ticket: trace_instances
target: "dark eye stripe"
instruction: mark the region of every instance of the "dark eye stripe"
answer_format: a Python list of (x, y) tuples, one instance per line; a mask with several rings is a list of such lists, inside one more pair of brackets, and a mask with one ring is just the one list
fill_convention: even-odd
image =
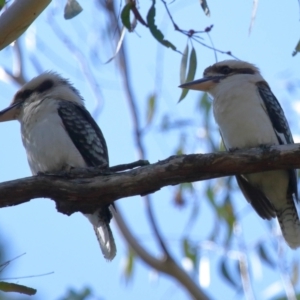
[(30, 89), (26, 89), (26, 90), (20, 92), (20, 93), (19, 97), (24, 100), (25, 99), (29, 97), (30, 97), (33, 92), (34, 91)]
[(50, 89), (54, 86), (54, 82), (50, 79), (48, 79), (44, 81), (38, 86), (37, 87), (35, 90), (36, 92), (41, 93), (42, 93)]
[(246, 68), (248, 67), (242, 68), (230, 68), (229, 66), (225, 65), (221, 66), (213, 66), (206, 68), (204, 72), (204, 76), (206, 76), (209, 74), (215, 73), (216, 74), (233, 75), (238, 74), (248, 74), (252, 75), (256, 73), (256, 70), (254, 70), (251, 68)]
[(241, 68), (237, 69), (232, 69), (232, 73), (237, 74), (251, 74), (251, 75), (255, 74), (255, 70), (254, 70), (250, 68)]

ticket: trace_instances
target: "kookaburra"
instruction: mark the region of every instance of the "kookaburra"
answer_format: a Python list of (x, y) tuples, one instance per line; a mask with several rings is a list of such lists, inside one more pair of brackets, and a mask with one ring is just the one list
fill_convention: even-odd
[[(33, 174), (52, 172), (65, 170), (67, 171), (75, 167), (84, 167), (97, 166), (105, 169), (109, 166), (108, 152), (105, 139), (100, 129), (95, 121), (86, 109), (82, 98), (78, 90), (71, 85), (68, 81), (57, 74), (52, 72), (46, 72), (34, 78), (23, 86), (15, 95), (11, 104), (9, 107), (0, 112), (0, 122), (12, 120), (18, 120), (21, 125), (21, 131), (23, 144), (26, 150), (29, 164)], [(85, 215), (93, 225), (96, 234), (104, 257), (108, 260), (112, 260), (116, 253), (116, 248), (114, 240), (109, 224), (112, 217), (111, 210), (113, 206), (102, 206), (92, 214)]]
[[(279, 102), (273, 94), (269, 86), (260, 73), (258, 68), (247, 62), (232, 60), (226, 60), (215, 64), (205, 69), (204, 78), (183, 84), (179, 87), (208, 92), (213, 98), (213, 113), (220, 130), (224, 145), (227, 150), (239, 148), (244, 149), (266, 145), (293, 144), (293, 138), (289, 126)], [(300, 222), (295, 204), (298, 200), (297, 189), (297, 179), (295, 170), (278, 170), (236, 176), (237, 182), (246, 199), (253, 207), (260, 217), (267, 220), (277, 217), (285, 240), (292, 249), (300, 246)]]

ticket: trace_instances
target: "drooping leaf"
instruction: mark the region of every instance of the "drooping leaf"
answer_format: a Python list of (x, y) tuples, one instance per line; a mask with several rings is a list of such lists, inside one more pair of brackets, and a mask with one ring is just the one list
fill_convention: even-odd
[(209, 8), (207, 4), (207, 1), (205, 0), (200, 0), (200, 4), (205, 14), (205, 15), (209, 17), (210, 16), (210, 12)]
[(298, 283), (299, 279), (299, 265), (298, 261), (294, 261), (293, 264), (292, 268), (291, 281), (294, 287)]
[(201, 97), (200, 98), (198, 103), (199, 103), (198, 107), (201, 112), (203, 111), (205, 112), (205, 116), (207, 119), (207, 117), (210, 112), (212, 104), (213, 103), (209, 100), (208, 93), (203, 93)]
[(135, 256), (134, 251), (133, 253), (132, 249), (128, 249), (126, 260), (126, 261), (124, 269), (124, 276), (127, 283), (132, 277), (134, 268)]
[(66, 20), (71, 19), (78, 15), (78, 14), (82, 12), (83, 8), (81, 6), (77, 1), (78, 0), (68, 0), (65, 6), (64, 11), (64, 17)]
[[(194, 48), (194, 46), (191, 51), (190, 57), (189, 60), (189, 67), (187, 77), (185, 81), (186, 82), (188, 82), (193, 81), (196, 73), (197, 63), (197, 59), (196, 52)], [(184, 88), (183, 87), (181, 95), (178, 102), (182, 101), (186, 96), (187, 95), (189, 90)]]
[(198, 256), (198, 252), (196, 247), (192, 245), (192, 243), (186, 238), (184, 239), (183, 240), (183, 248), (185, 257), (189, 258), (193, 263), (193, 268), (195, 269), (197, 262)]
[(220, 205), (218, 211), (220, 217), (224, 220), (226, 225), (227, 225), (227, 235), (225, 239), (225, 244), (228, 244), (232, 235), (233, 231), (234, 222), (236, 221), (233, 208), (232, 205), (229, 194), (225, 197), (225, 200), (223, 204), (224, 205)]
[(258, 5), (258, 0), (253, 0), (253, 6), (252, 11), (251, 20), (249, 28), (249, 35), (250, 35), (252, 28), (254, 24), (254, 21), (256, 16)]
[(170, 119), (169, 115), (167, 115), (165, 114), (161, 119), (160, 129), (161, 131), (165, 131), (170, 129)]
[(26, 286), (13, 283), (11, 283), (0, 281), (0, 290), (4, 292), (14, 292), (23, 294), (30, 295), (30, 296), (36, 294), (37, 290)]
[(65, 296), (59, 300), (86, 300), (90, 299), (93, 294), (92, 290), (88, 287), (85, 287), (78, 291), (71, 288), (67, 291)]
[(148, 126), (151, 122), (153, 118), (156, 108), (156, 96), (157, 95), (153, 94), (148, 98), (147, 113), (147, 124)]
[(147, 27), (148, 27), (148, 25), (144, 20), (140, 14), (135, 4), (131, 9), (136, 19), (143, 25)]
[(227, 263), (227, 259), (225, 258), (221, 260), (220, 269), (221, 267), (221, 273), (228, 283), (229, 283), (235, 288), (239, 288), (239, 284), (236, 281), (232, 273), (229, 268), (228, 264)]
[(296, 46), (294, 52), (293, 50), (292, 56), (295, 56), (299, 51), (300, 53), (300, 40), (299, 40)]
[(147, 22), (151, 33), (158, 42), (167, 47), (172, 49), (172, 50), (176, 51), (176, 47), (170, 42), (168, 40), (164, 39), (164, 35), (162, 33), (157, 27), (155, 24), (155, 18), (156, 12), (155, 5), (156, 1), (154, 0), (152, 0), (152, 5), (148, 12), (147, 17)]
[(270, 266), (270, 267), (274, 269), (276, 267), (276, 263), (272, 260), (270, 254), (268, 253), (267, 252), (263, 244), (259, 244), (258, 249), (257, 247), (259, 258), (260, 256), (260, 259)]
[(123, 8), (121, 14), (121, 19), (124, 26), (130, 31), (132, 31), (132, 28), (130, 20), (130, 11), (131, 11), (133, 6), (134, 6), (133, 2), (128, 2)]
[(181, 188), (179, 186), (176, 190), (174, 198), (174, 202), (177, 207), (183, 207), (185, 205), (186, 201), (183, 196), (183, 193)]
[(181, 84), (185, 83), (186, 77), (187, 64), (188, 58), (188, 53), (189, 51), (188, 42), (183, 53), (180, 66), (180, 84)]
[(121, 32), (118, 43), (117, 44), (117, 45), (114, 55), (104, 63), (107, 64), (113, 60), (117, 55), (118, 54), (120, 49), (121, 49), (121, 45), (122, 46), (126, 31), (125, 27), (123, 27), (121, 31)]

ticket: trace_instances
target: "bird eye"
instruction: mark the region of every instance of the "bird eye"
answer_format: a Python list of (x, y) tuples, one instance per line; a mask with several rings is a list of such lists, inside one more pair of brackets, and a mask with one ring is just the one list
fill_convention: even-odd
[(28, 89), (24, 90), (23, 92), (21, 92), (20, 96), (22, 99), (26, 99), (26, 98), (30, 97), (33, 92), (32, 90)]
[(231, 68), (227, 66), (224, 66), (220, 68), (220, 73), (221, 73), (225, 75), (229, 74), (233, 71), (232, 70)]

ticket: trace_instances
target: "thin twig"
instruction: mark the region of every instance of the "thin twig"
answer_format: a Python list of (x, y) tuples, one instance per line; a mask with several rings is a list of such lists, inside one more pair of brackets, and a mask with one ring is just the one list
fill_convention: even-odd
[[(146, 155), (145, 152), (145, 148), (142, 141), (142, 131), (138, 112), (137, 103), (136, 99), (135, 99), (133, 90), (129, 78), (130, 78), (129, 69), (127, 61), (126, 45), (126, 41), (124, 40), (121, 48), (119, 57), (120, 61), (120, 68), (122, 72), (123, 79), (124, 85), (124, 89), (126, 93), (129, 106), (132, 117), (135, 135), (135, 140), (136, 144), (139, 154), (139, 159), (145, 159)], [(146, 209), (148, 216), (149, 221), (156, 237), (165, 255), (171, 259), (171, 256), (158, 228), (157, 223), (155, 220), (154, 214), (150, 198), (147, 194), (145, 197)], [(115, 18), (117, 19), (116, 13), (114, 10)]]
[(155, 258), (141, 247), (137, 240), (131, 233), (127, 226), (124, 222), (123, 218), (120, 217), (119, 212), (119, 208), (118, 207), (116, 211), (112, 209), (113, 216), (116, 222), (124, 237), (128, 243), (142, 259), (148, 264), (157, 270), (173, 277), (188, 290), (195, 299), (200, 300), (208, 300), (209, 298), (189, 276), (172, 260), (167, 257), (163, 261)]

